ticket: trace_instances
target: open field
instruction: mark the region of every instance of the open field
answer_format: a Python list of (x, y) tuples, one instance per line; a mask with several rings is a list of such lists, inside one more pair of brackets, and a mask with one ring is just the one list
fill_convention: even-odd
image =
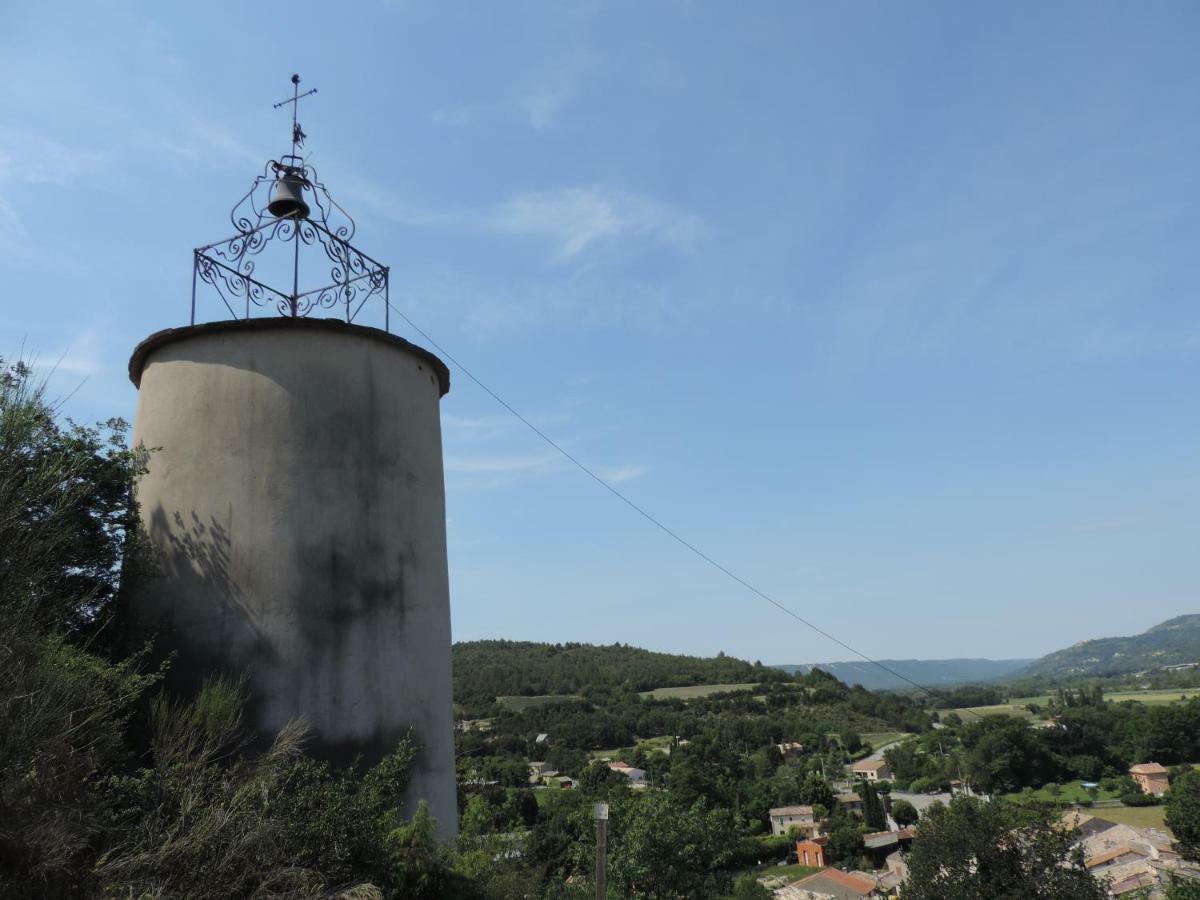
[(790, 882), (806, 877), (821, 870), (815, 867), (794, 864), (782, 866), (773, 866), (762, 869), (752, 870), (747, 874), (751, 874), (758, 878), (779, 877), (785, 878)]
[(531, 696), (497, 696), (497, 703), (510, 709), (519, 710), (541, 705), (564, 702), (575, 702), (583, 699), (577, 695), (535, 695)]
[[(1194, 688), (1176, 688), (1174, 689), (1113, 691), (1104, 693), (1104, 700), (1113, 702), (1136, 701), (1151, 704), (1158, 704), (1174, 702), (1183, 699), (1200, 696), (1200, 689)], [(1010, 699), (1010, 705), (1023, 706), (1030, 704), (1035, 704), (1043, 707), (1047, 706), (1051, 698), (1048, 694), (1032, 697), (1014, 698)]]
[(627, 753), (632, 753), (635, 749), (639, 749), (648, 754), (654, 752), (669, 753), (673, 738), (668, 735), (637, 739), (636, 747), (623, 747), (594, 750), (589, 753), (590, 758), (595, 759), (607, 758), (615, 759)]
[(967, 707), (940, 711), (943, 716), (951, 712), (957, 713), (965, 722), (976, 716), (1004, 715), (1025, 718), (1033, 718), (1028, 710), (1020, 706), (1012, 704), (1000, 704), (991, 706)]
[(1200, 696), (1200, 689), (1192, 688), (1190, 689), (1169, 689), (1159, 690), (1114, 692), (1105, 694), (1105, 699), (1116, 702), (1129, 701), (1137, 701), (1150, 704), (1168, 703)]
[(748, 690), (757, 687), (757, 683), (740, 683), (738, 684), (715, 684), (665, 688), (661, 688), (649, 691), (641, 692), (640, 696), (652, 699), (668, 699), (672, 698), (693, 699), (719, 693)]
[[(1062, 784), (1056, 794), (1043, 788), (1029, 792), (1018, 792), (1006, 795), (1008, 799), (1017, 800), (1024, 800), (1031, 799), (1050, 802), (1059, 801), (1074, 803), (1080, 803), (1092, 799), (1088, 793), (1082, 786), (1082, 782), (1078, 780)], [(1096, 800), (1109, 800), (1118, 798), (1118, 793), (1097, 788)], [(1107, 810), (1093, 810), (1096, 814), (1106, 817)]]
[[(1105, 701), (1118, 702), (1135, 701), (1150, 704), (1164, 704), (1200, 696), (1200, 689), (1194, 688), (1136, 691), (1138, 690), (1106, 692), (1104, 696)], [(973, 713), (979, 715), (1009, 715), (1030, 718), (1031, 714), (1025, 707), (1032, 704), (1039, 706), (1044, 710), (1051, 699), (1049, 695), (1012, 698), (1009, 703), (991, 706), (971, 707), (942, 711), (943, 713), (956, 712), (961, 716), (969, 716)]]
[(1148, 806), (1146, 807), (1126, 807), (1095, 809), (1086, 809), (1081, 811), (1095, 815), (1106, 820), (1135, 827), (1152, 827), (1167, 830), (1164, 822), (1165, 806)]
[(864, 742), (870, 744), (873, 749), (877, 750), (887, 745), (903, 740), (904, 738), (912, 736), (912, 733), (906, 732), (878, 732), (876, 733), (862, 733), (861, 737)]

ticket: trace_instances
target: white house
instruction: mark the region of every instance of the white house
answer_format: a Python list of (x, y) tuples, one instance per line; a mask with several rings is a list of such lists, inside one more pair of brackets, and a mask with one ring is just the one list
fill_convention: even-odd
[(819, 825), (815, 820), (812, 806), (798, 805), (769, 809), (769, 815), (773, 835), (784, 835), (793, 827), (798, 829), (807, 837), (811, 838), (816, 837), (819, 830)]

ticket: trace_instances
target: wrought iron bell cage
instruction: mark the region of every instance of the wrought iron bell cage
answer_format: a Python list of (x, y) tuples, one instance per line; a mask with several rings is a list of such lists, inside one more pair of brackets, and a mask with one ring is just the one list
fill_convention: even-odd
[[(352, 245), (356, 227), (353, 219), (331, 196), (312, 165), (296, 153), (305, 136), (296, 121), (295, 108), (300, 98), (316, 91), (299, 94), (299, 75), (293, 75), (294, 97), (275, 105), (293, 104), (292, 153), (270, 161), (229, 213), (234, 235), (194, 249), (191, 310), (191, 324), (196, 325), (198, 288), (205, 285), (216, 293), (233, 319), (250, 318), (259, 310), (289, 317), (305, 317), (322, 310), (336, 311), (337, 316), (352, 324), (373, 297), (382, 300), (384, 329), (390, 331), (389, 268)], [(314, 267), (309, 257), (316, 257), (315, 269), (329, 274), (317, 287), (301, 289), (301, 260)], [(290, 291), (266, 283), (271, 274), (277, 279), (290, 277)], [(264, 276), (259, 264), (273, 258), (272, 272)]]

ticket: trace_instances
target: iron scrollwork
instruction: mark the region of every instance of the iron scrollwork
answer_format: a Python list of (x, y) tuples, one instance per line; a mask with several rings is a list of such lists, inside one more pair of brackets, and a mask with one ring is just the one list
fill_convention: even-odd
[[(249, 318), (255, 308), (273, 311), (283, 316), (304, 317), (321, 310), (335, 310), (348, 322), (353, 322), (369, 299), (378, 295), (383, 298), (385, 329), (388, 325), (388, 268), (349, 243), (357, 230), (352, 217), (332, 198), (312, 166), (294, 155), (269, 161), (244, 196), (235, 204), (229, 216), (236, 233), (229, 237), (194, 250), (192, 325), (196, 320), (196, 283), (212, 286), (233, 318)], [(270, 248), (291, 246), (290, 291), (267, 285), (257, 274), (257, 263)], [(303, 248), (321, 247), (330, 281), (313, 289), (300, 290), (300, 267)], [(301, 211), (278, 217), (269, 208), (272, 194), (286, 177), (302, 191)]]

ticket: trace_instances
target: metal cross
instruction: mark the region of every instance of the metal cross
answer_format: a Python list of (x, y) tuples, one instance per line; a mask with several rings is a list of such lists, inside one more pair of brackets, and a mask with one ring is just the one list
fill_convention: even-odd
[(277, 109), (288, 104), (293, 104), (292, 157), (296, 157), (296, 148), (302, 146), (305, 135), (297, 121), (298, 103), (299, 99), (316, 93), (318, 89), (314, 88), (302, 94), (299, 91), (300, 76), (294, 73), (291, 77), (291, 81), (294, 86), (294, 96), (274, 104), (273, 108)]

